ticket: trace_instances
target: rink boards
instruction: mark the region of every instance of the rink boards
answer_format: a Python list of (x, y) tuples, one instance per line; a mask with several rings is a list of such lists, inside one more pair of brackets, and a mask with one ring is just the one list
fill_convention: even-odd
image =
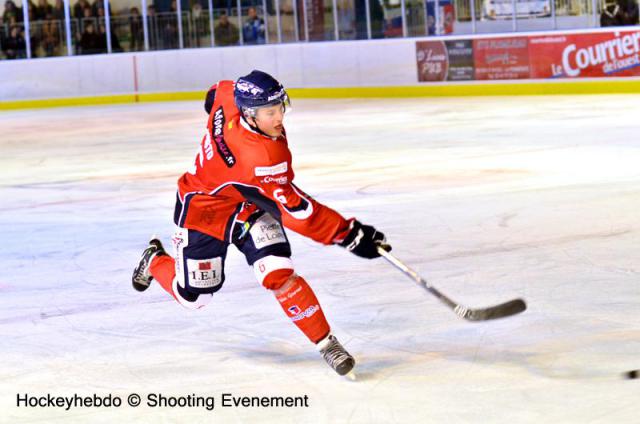
[[(18, 61), (5, 61), (0, 64), (0, 109), (115, 103), (200, 99), (203, 93), (214, 81), (236, 78), (256, 68), (275, 74), (291, 91), (292, 97), (336, 98), (353, 97), (387, 97), (609, 93), (640, 93), (639, 67), (640, 31), (603, 30), (565, 31), (488, 35), (307, 43), (276, 45), (189, 49), (167, 51), (53, 58)], [(590, 64), (601, 65), (602, 71), (591, 72), (584, 67)]]

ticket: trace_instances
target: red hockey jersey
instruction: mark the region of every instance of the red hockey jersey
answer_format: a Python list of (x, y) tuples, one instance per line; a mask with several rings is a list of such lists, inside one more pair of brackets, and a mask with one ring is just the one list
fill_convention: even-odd
[(192, 170), (182, 175), (178, 182), (178, 201), (175, 218), (176, 224), (184, 228), (197, 230), (222, 240), (229, 241), (235, 224), (247, 210), (257, 207), (270, 213), (287, 228), (324, 244), (340, 242), (348, 230), (349, 222), (338, 213), (314, 200), (293, 184), (294, 174), (292, 167), (292, 159), (285, 136), (274, 139), (256, 132), (241, 118), (240, 113), (234, 102), (234, 81), (222, 81), (213, 87), (215, 97), (208, 119), (207, 132), (203, 138)]

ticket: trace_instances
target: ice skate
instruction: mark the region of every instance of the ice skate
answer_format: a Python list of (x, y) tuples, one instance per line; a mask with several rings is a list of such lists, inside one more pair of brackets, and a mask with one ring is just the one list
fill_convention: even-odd
[(132, 281), (133, 288), (139, 291), (143, 291), (147, 289), (153, 279), (150, 273), (150, 265), (153, 258), (157, 255), (167, 255), (159, 239), (154, 238), (149, 242), (149, 246), (143, 252), (139, 263), (133, 272)]
[(355, 364), (355, 360), (344, 348), (334, 335), (330, 335), (318, 343), (319, 350), (325, 360), (339, 375), (343, 376), (349, 373), (353, 368)]

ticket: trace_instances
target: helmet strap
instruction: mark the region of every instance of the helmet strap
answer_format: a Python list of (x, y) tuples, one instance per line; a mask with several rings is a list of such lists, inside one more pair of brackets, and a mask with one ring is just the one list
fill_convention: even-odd
[(248, 117), (247, 119), (244, 114), (241, 114), (241, 119), (255, 132), (259, 134), (269, 138), (274, 138), (263, 131), (257, 126), (257, 122), (255, 117), (251, 117), (252, 120), (255, 125), (250, 124)]

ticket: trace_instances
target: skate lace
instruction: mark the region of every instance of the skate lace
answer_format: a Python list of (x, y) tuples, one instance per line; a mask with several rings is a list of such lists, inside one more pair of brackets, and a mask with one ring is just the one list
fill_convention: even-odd
[(332, 339), (330, 344), (327, 348), (323, 350), (323, 356), (327, 363), (335, 370), (341, 363), (350, 358), (350, 356), (336, 339)]

